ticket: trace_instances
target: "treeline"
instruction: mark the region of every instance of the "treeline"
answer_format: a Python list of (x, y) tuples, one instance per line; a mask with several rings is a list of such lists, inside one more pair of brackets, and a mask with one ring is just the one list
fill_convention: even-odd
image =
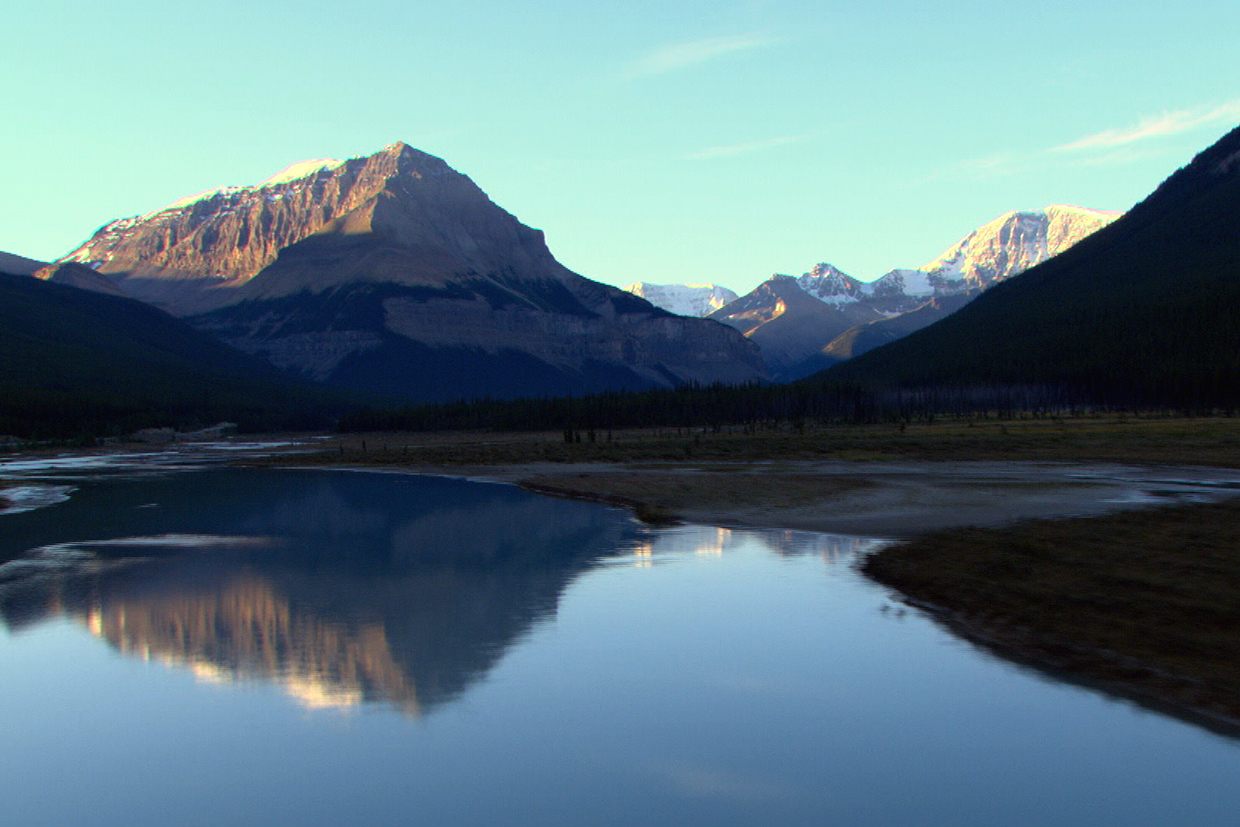
[(366, 408), (344, 416), (337, 427), (342, 432), (479, 430), (506, 431), (564, 431), (565, 441), (600, 440), (616, 429), (683, 428), (712, 431), (731, 430), (801, 429), (826, 425), (930, 422), (943, 417), (1001, 418), (1087, 415), (1092, 413), (1191, 414), (1234, 413), (1235, 405), (1220, 404), (1211, 392), (1194, 401), (1185, 398), (1169, 401), (1100, 386), (1094, 390), (1051, 384), (942, 385), (934, 387), (868, 388), (859, 383), (813, 379), (790, 385), (690, 386), (672, 390), (605, 393), (580, 397), (507, 400), (484, 399), (446, 404), (411, 405), (399, 408)]
[(23, 442), (64, 441), (92, 444), (100, 438), (124, 437), (144, 428), (171, 427), (181, 431), (193, 431), (223, 422), (236, 423), (242, 432), (317, 430), (330, 429), (345, 407), (326, 405), (321, 398), (291, 394), (262, 400), (252, 393), (221, 393), (217, 387), (204, 394), (196, 394), (176, 385), (153, 385), (149, 394), (125, 395), (77, 390), (62, 393), (6, 388), (0, 403), (0, 439), (11, 437)]

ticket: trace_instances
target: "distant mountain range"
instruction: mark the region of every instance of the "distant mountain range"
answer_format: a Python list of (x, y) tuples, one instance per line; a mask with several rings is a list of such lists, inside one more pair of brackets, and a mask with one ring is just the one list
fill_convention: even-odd
[(963, 308), (929, 327), (830, 369), (823, 378), (891, 388), (953, 388), (973, 394), (1015, 392), (1038, 398), (1106, 399), (1112, 403), (1235, 407), (1240, 386), (1240, 199), (1240, 127), (1197, 156), (1128, 213), (1058, 255), (996, 285)]
[(707, 315), (737, 329), (760, 346), (773, 379), (793, 381), (912, 332), (956, 311), (981, 291), (1059, 253), (1117, 218), (1120, 213), (1057, 205), (1036, 211), (1010, 212), (978, 228), (921, 269), (894, 269), (871, 283), (862, 282), (823, 262), (799, 277), (775, 275), (744, 296)]
[(168, 310), (233, 346), (300, 375), (329, 384), (415, 400), (579, 394), (602, 390), (761, 380), (766, 374), (757, 347), (723, 325), (668, 313), (628, 293), (581, 277), (556, 262), (539, 231), (531, 229), (490, 201), (473, 182), (438, 159), (399, 142), (365, 158), (303, 162), (256, 186), (223, 188), (185, 199), (156, 212), (111, 222), (53, 266), (37, 271), (39, 277), (103, 292), (116, 291)]

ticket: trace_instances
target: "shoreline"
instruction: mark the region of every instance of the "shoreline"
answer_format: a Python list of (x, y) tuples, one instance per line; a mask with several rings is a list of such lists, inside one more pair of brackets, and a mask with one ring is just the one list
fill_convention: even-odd
[[(1147, 681), (1100, 677), (1072, 662), (1065, 662), (1062, 656), (1063, 641), (1050, 647), (1031, 645), (1026, 641), (1005, 637), (1003, 629), (972, 620), (944, 606), (917, 600), (861, 571), (871, 582), (894, 591), (901, 603), (919, 611), (960, 639), (989, 656), (1054, 680), (1100, 693), (1111, 699), (1125, 701), (1150, 712), (1168, 716), (1233, 740), (1240, 740), (1240, 714), (1226, 714), (1180, 701), (1175, 696), (1178, 690), (1191, 687), (1197, 682), (1189, 676), (1155, 675), (1156, 680), (1176, 684), (1164, 691), (1154, 690)], [(1117, 653), (1077, 646), (1075, 655), (1109, 663)], [(1134, 670), (1142, 670), (1142, 665), (1129, 659), (1117, 665)], [(868, 556), (882, 555), (883, 549)]]
[[(1041, 526), (1076, 529), (1077, 540), (1094, 542), (1107, 532), (1093, 521), (1126, 521), (1136, 513), (1155, 525), (1171, 514), (1192, 515), (1221, 503), (1236, 509), (1236, 541), (1240, 544), (1240, 504), (1230, 500), (1240, 492), (1225, 490), (1210, 504), (1111, 503), (1099, 513), (1078, 507), (1049, 519), (1015, 516), (1011, 499), (992, 506), (990, 526), (981, 530), (952, 519), (936, 530), (872, 532), (866, 536), (894, 539), (898, 542), (855, 562), (859, 573), (875, 584), (894, 591), (894, 597), (987, 654), (1061, 682), (1073, 684), (1203, 728), (1223, 737), (1240, 738), (1240, 688), (1213, 687), (1197, 673), (1164, 669), (1154, 656), (1126, 653), (1119, 647), (1093, 645), (1071, 635), (1032, 631), (1029, 622), (1038, 615), (1052, 616), (1064, 607), (1052, 595), (1034, 611), (1004, 605), (1003, 586), (987, 594), (985, 611), (975, 611), (939, 594), (927, 599), (914, 580), (885, 577), (875, 572), (875, 564), (958, 531), (983, 531), (996, 538), (1016, 538)], [(557, 469), (551, 463), (532, 465), (400, 468), (401, 472), (513, 484), (535, 493), (591, 501), (626, 509), (655, 528), (685, 522), (741, 529), (775, 529), (846, 533), (835, 511), (854, 507), (860, 500), (880, 501), (893, 486), (865, 478), (866, 463), (859, 463), (846, 474), (822, 475), (823, 466), (811, 463), (773, 468), (727, 468), (725, 464), (699, 463), (651, 468), (582, 464)], [(758, 502), (720, 501), (720, 490), (711, 486), (723, 476), (747, 492), (760, 483)], [(1158, 466), (1123, 466), (1123, 470), (1146, 470), (1154, 484), (1166, 485)], [(795, 501), (806, 494), (807, 486), (816, 490), (814, 508)], [(888, 519), (894, 514), (880, 510), (871, 515), (872, 520)], [(829, 492), (820, 491), (824, 480), (835, 484)], [(363, 466), (375, 470), (398, 470), (389, 466)], [(950, 499), (935, 504), (950, 509)]]
[[(1199, 500), (1226, 501), (1240, 493), (1240, 422), (1140, 422), (1140, 429), (1157, 431), (1160, 440), (1132, 448), (1132, 429), (1112, 422), (1105, 446), (1068, 460), (1062, 446), (1030, 445), (1016, 424), (1012, 450), (969, 450), (954, 443), (966, 426), (951, 425), (937, 435), (916, 434), (897, 450), (857, 451), (857, 443), (815, 446), (806, 436), (708, 439), (630, 435), (614, 444), (562, 445), (551, 435), (463, 434), (334, 436), (300, 442), (315, 451), (233, 457), (231, 464), (384, 471), (513, 484), (539, 494), (590, 500), (626, 509), (656, 527), (680, 521), (742, 529), (786, 529), (901, 540), (857, 562), (860, 572), (962, 639), (1007, 662), (1167, 714), (1230, 737), (1240, 737), (1240, 685), (1224, 687), (1223, 707), (1190, 698), (1203, 679), (1189, 671), (1165, 668), (1142, 647), (1150, 634), (1126, 631), (1116, 645), (1098, 645), (1073, 629), (1029, 631), (1041, 618), (1096, 610), (1088, 599), (1067, 607), (1053, 586), (1064, 564), (1044, 560), (1009, 584), (990, 571), (1012, 563), (1014, 548), (1049, 526), (1060, 532), (1059, 545), (1091, 551), (1114, 532), (1099, 520), (1121, 526), (1138, 519), (1165, 542), (1158, 565), (1167, 569), (1194, 565), (1173, 525), (1177, 513), (1190, 525), (1212, 505), (1183, 505)], [(984, 532), (991, 557), (972, 563), (973, 571), (928, 594), (914, 578), (876, 575), (874, 565), (966, 532)], [(1240, 548), (1240, 503), (1233, 514), (1197, 545), (1207, 550)], [(1041, 604), (1015, 602), (1026, 582), (1052, 584)], [(1058, 426), (1035, 422), (1028, 432), (1057, 441)], [(1234, 631), (1225, 652), (1240, 651), (1240, 620), (1224, 625)], [(1240, 580), (1235, 590), (1211, 599), (1220, 606), (1239, 604)], [(1097, 562), (1088, 553), (1067, 567), (1089, 571)], [(1228, 658), (1209, 655), (1198, 665), (1207, 671)], [(1113, 596), (1124, 589), (1107, 584), (1099, 594)], [(949, 550), (947, 562), (958, 563), (962, 555)], [(971, 596), (977, 582), (986, 588)]]
[(959, 637), (991, 653), (1051, 677), (1094, 689), (1234, 738), (1240, 738), (1240, 665), (1234, 657), (1240, 643), (1240, 558), (1233, 551), (1240, 543), (1240, 501), (1234, 499), (1066, 520), (1031, 521), (1001, 528), (961, 528), (932, 533), (885, 549), (860, 561), (861, 573), (892, 591)]

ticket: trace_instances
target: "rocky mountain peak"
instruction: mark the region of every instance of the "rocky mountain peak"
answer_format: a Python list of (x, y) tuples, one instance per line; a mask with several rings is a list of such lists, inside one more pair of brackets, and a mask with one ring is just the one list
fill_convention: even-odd
[(828, 263), (822, 261), (797, 279), (799, 286), (809, 294), (820, 300), (836, 305), (862, 299), (867, 293), (866, 285)]
[(572, 273), (553, 258), (540, 231), (524, 225), (443, 160), (398, 142), (368, 156), (341, 161), (326, 159), (297, 163), (258, 185), (212, 190), (147, 215), (112, 222), (63, 260), (56, 276), (102, 289), (111, 284), (125, 294), (165, 308), (232, 345), (316, 380), (413, 399), (538, 395), (722, 381), (743, 383), (765, 376), (758, 348), (733, 331), (711, 322), (671, 315), (642, 299)]
[[(491, 202), (469, 178), (453, 170), (443, 160), (398, 141), (374, 154), (344, 161), (325, 159), (297, 163), (258, 185), (219, 188), (177, 202), (155, 212), (111, 222), (60, 261), (80, 263), (106, 276), (126, 294), (184, 314), (200, 312), (247, 297), (238, 290), (275, 262), (281, 251), (315, 236), (341, 234), (353, 236), (380, 235), (398, 244), (423, 248), (448, 273), (508, 269), (528, 277), (555, 278), (561, 275), (537, 231), (524, 226)], [(286, 282), (266, 289), (323, 289), (324, 283), (300, 285)]]
[(931, 275), (944, 292), (983, 288), (1017, 274), (1061, 252), (1117, 218), (1122, 213), (1061, 205), (1053, 205), (1040, 210), (1011, 211), (979, 227), (936, 259), (918, 268)]

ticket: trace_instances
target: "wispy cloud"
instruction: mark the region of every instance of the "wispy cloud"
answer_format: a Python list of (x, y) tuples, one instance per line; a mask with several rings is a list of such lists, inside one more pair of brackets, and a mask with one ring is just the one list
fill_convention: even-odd
[(1170, 148), (1157, 146), (1153, 141), (1223, 124), (1240, 122), (1240, 97), (1221, 104), (1184, 109), (1142, 119), (1134, 126), (1105, 130), (1056, 146), (1023, 152), (1005, 152), (959, 162), (928, 176), (926, 181), (956, 178), (985, 179), (1029, 173), (1039, 169), (1087, 166), (1111, 166), (1135, 163), (1167, 152)]
[(779, 39), (764, 35), (753, 33), (739, 35), (709, 38), (669, 45), (656, 50), (630, 63), (624, 72), (624, 76), (631, 78), (659, 75), (689, 66), (709, 61), (731, 53), (768, 47), (777, 43)]
[(1184, 109), (1142, 119), (1137, 125), (1125, 128), (1107, 130), (1053, 148), (1058, 152), (1075, 152), (1119, 147), (1142, 141), (1184, 133), (1215, 124), (1240, 121), (1240, 97), (1216, 106)]
[(730, 145), (710, 147), (700, 150), (688, 153), (683, 156), (685, 160), (707, 160), (730, 157), (758, 152), (800, 142), (810, 138), (810, 133), (801, 135), (783, 136)]

